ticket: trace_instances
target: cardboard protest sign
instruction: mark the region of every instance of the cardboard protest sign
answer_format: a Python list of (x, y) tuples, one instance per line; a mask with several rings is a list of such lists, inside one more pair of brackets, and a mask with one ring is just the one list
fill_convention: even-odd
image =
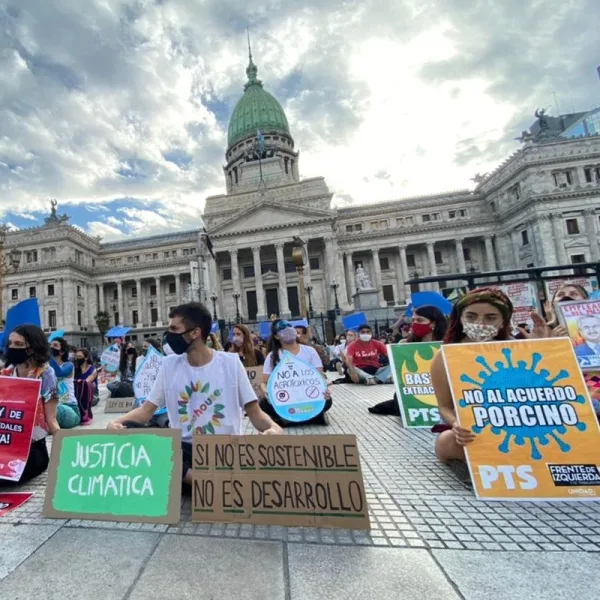
[(263, 370), (263, 366), (257, 366), (255, 367), (246, 367), (246, 371), (250, 382), (254, 391), (258, 398), (262, 398), (263, 394), (261, 387), (262, 378)]
[(149, 345), (147, 354), (143, 358), (136, 370), (133, 385), (136, 406), (140, 406), (147, 397), (152, 389), (162, 363), (164, 356), (153, 347)]
[(558, 316), (561, 323), (565, 326), (572, 341), (579, 366), (582, 370), (587, 371), (600, 368), (600, 300), (588, 300), (575, 302), (562, 302), (557, 304)]
[(279, 362), (269, 377), (267, 388), (269, 400), (278, 415), (287, 421), (296, 422), (303, 422), (321, 414), (325, 406), (324, 396), (327, 389), (326, 381), (319, 371), (311, 365), (299, 359), (289, 352), (284, 351)]
[(30, 492), (16, 492), (12, 493), (0, 493), (0, 518), (10, 512), (19, 507), (29, 500), (34, 494)]
[(21, 477), (29, 455), (33, 431), (36, 419), (36, 412), (40, 410), (39, 403), (41, 380), (12, 377), (0, 377), (0, 480), (18, 481)]
[(519, 324), (526, 323), (533, 328), (533, 321), (531, 317), (532, 311), (539, 311), (540, 306), (535, 282), (523, 281), (504, 284), (490, 285), (491, 288), (500, 290), (511, 299), (514, 308), (512, 322), (515, 329)]
[(114, 521), (161, 523), (173, 524), (179, 522), (180, 512), (182, 464), (181, 457), (181, 431), (177, 429), (139, 429), (133, 430), (60, 430), (54, 436), (44, 507), (44, 516), (54, 518), (96, 519)]
[(476, 439), (465, 447), (470, 470), (477, 497), (490, 500), (591, 500), (600, 499), (600, 472), (599, 465), (600, 431), (582, 375), (576, 361), (570, 341), (564, 338), (446, 345), (442, 349), (459, 425), (476, 433)]
[(545, 280), (544, 282), (546, 290), (546, 296), (548, 300), (552, 300), (557, 291), (564, 285), (578, 285), (586, 290), (590, 294), (591, 294), (598, 290), (598, 282), (596, 276), (590, 276), (586, 277), (574, 277), (554, 279)]
[(135, 407), (136, 403), (136, 399), (132, 397), (130, 398), (112, 398), (108, 397), (105, 402), (104, 411), (106, 413), (126, 413), (130, 411)]
[(112, 344), (105, 349), (102, 353), (100, 359), (101, 364), (108, 373), (113, 373), (117, 371), (119, 367), (120, 359), (120, 347), (116, 344)]
[(441, 346), (441, 342), (422, 342), (416, 343), (393, 344), (388, 346), (388, 355), (403, 425), (407, 428), (429, 428), (440, 422), (440, 418), (437, 400), (431, 382), (430, 368), (433, 358)]
[(346, 435), (292, 436), (204, 436), (195, 434), (193, 438), (193, 456), (192, 521), (199, 522), (256, 524), (370, 529), (370, 525), (356, 436)]

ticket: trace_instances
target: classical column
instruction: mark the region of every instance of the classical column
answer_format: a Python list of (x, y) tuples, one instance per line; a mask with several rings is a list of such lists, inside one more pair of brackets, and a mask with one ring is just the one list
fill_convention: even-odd
[(466, 264), (464, 255), (463, 238), (455, 238), (455, 247), (457, 262), (458, 272), (466, 275)]
[(277, 260), (278, 279), (279, 291), (280, 316), (283, 318), (289, 318), (291, 315), (289, 305), (287, 286), (285, 269), (284, 252), (284, 242), (277, 242), (275, 245)]
[(374, 270), (374, 276), (373, 287), (377, 290), (378, 294), (378, 298), (380, 305), (383, 301), (382, 278), (380, 260), (379, 253), (379, 249), (372, 249), (372, 258)]
[(484, 237), (486, 253), (486, 259), (488, 271), (496, 271), (497, 269), (493, 243), (492, 236), (488, 235)]
[(124, 307), (123, 286), (122, 281), (117, 282), (118, 292), (118, 301), (117, 301), (119, 313), (119, 324), (125, 324), (124, 313)]
[(353, 299), (353, 295), (356, 289), (355, 280), (353, 261), (353, 253), (350, 251), (345, 253), (346, 274), (347, 288), (347, 296), (349, 305), (352, 305)]
[(399, 290), (404, 288), (404, 300), (407, 301), (411, 294), (411, 290), (409, 282), (409, 274), (407, 260), (407, 252), (406, 254), (407, 244), (398, 244), (399, 251), (401, 268), (402, 280), (402, 287), (399, 287)]
[(330, 285), (336, 280), (334, 260), (335, 260), (335, 254), (334, 241), (332, 236), (324, 237), (325, 247), (325, 265), (324, 274), (325, 294), (326, 302), (324, 307), (326, 310), (335, 306), (334, 293)]
[(218, 296), (217, 304), (218, 308), (218, 314), (224, 315), (225, 311), (225, 308), (223, 304), (223, 296), (221, 293), (221, 287), (219, 279), (219, 272), (217, 267), (217, 263), (216, 252), (214, 259), (210, 258), (209, 261), (209, 272), (211, 295), (214, 293)]
[(341, 309), (346, 309), (350, 308), (345, 300), (348, 295), (347, 281), (345, 276), (344, 269), (343, 254), (340, 249), (335, 238), (334, 239), (334, 266), (337, 283), (339, 284), (338, 295), (338, 301)]
[(558, 265), (563, 265), (568, 264), (564, 243), (564, 236), (562, 224), (562, 215), (559, 213), (553, 213), (550, 215), (551, 219), (553, 235)]
[(45, 323), (46, 321), (46, 310), (44, 305), (45, 303), (45, 297), (46, 293), (44, 281), (40, 279), (40, 282), (37, 287), (36, 295), (37, 297), (41, 322), (41, 327), (43, 328), (47, 326)]
[(163, 318), (162, 295), (161, 284), (161, 280), (160, 276), (156, 277), (155, 276), (156, 293), (157, 315), (157, 322), (162, 325)]
[(543, 214), (539, 216), (538, 222), (539, 238), (541, 246), (540, 256), (539, 257), (539, 266), (550, 266), (558, 264), (558, 260), (555, 243), (553, 239), (553, 225), (551, 221), (551, 216), (547, 214)]
[(99, 287), (99, 310), (102, 312), (106, 311), (105, 302), (105, 297), (104, 284), (101, 284), (97, 287)]
[(265, 302), (265, 297), (262, 279), (261, 265), (260, 250), (260, 246), (254, 246), (252, 248), (254, 263), (255, 284), (257, 300), (257, 320), (263, 320), (267, 318)]
[(241, 293), (241, 289), (239, 275), (238, 250), (236, 249), (229, 250), (231, 262), (232, 282), (234, 291)]
[(598, 235), (596, 229), (596, 220), (597, 218), (593, 210), (587, 208), (583, 213), (586, 231), (587, 234), (591, 252), (591, 262), (598, 262), (600, 255), (600, 251), (598, 243)]
[[(437, 276), (437, 268), (435, 260), (434, 242), (426, 242), (428, 258), (429, 265), (430, 275), (431, 277)], [(430, 284), (433, 291), (439, 291), (439, 285), (437, 282)]]
[(143, 315), (142, 296), (142, 292), (141, 279), (135, 279), (136, 291), (137, 304), (138, 318), (138, 322), (137, 327), (141, 327), (143, 323)]
[(58, 279), (58, 297), (57, 314), (56, 325), (57, 329), (61, 328), (66, 322), (65, 313), (64, 279), (62, 277)]
[(513, 254), (514, 254), (514, 268), (519, 269), (521, 265), (520, 254), (520, 248), (521, 244), (520, 233), (519, 231), (512, 231), (511, 234)]
[[(304, 268), (304, 279), (305, 287), (311, 285), (312, 275), (310, 263), (310, 258), (308, 248), (309, 250), (309, 244), (310, 240), (307, 238), (305, 248), (305, 259), (306, 257)], [(322, 269), (322, 273), (326, 271), (325, 269)]]
[[(181, 279), (180, 281), (181, 274), (179, 273), (175, 273), (175, 287), (176, 291), (175, 293), (176, 299), (176, 303), (177, 305), (181, 304), (181, 295), (180, 297), (181, 289)], [(211, 292), (212, 294), (212, 289)]]

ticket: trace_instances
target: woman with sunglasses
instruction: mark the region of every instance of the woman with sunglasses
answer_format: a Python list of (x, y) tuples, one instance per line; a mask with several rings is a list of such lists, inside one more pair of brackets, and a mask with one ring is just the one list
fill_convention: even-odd
[[(267, 385), (269, 377), (279, 362), (284, 351), (288, 352), (317, 369), (321, 375), (325, 378), (322, 361), (315, 349), (299, 342), (297, 332), (291, 323), (285, 320), (274, 320), (271, 326), (271, 334), (267, 347), (268, 353), (263, 367), (262, 388), (264, 397), (260, 402), (260, 407), (277, 423), (283, 427), (292, 425), (278, 416), (268, 399), (267, 392)], [(300, 424), (304, 425), (315, 424), (324, 425), (328, 424), (325, 414), (331, 407), (332, 403), (329, 391), (325, 395), (326, 404), (322, 413)]]

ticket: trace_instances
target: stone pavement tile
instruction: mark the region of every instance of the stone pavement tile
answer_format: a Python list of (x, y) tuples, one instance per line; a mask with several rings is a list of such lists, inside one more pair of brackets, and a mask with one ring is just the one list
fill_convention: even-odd
[(112, 531), (66, 528), (62, 528), (52, 538), (0, 583), (0, 597), (14, 600), (29, 600), (34, 597), (46, 600), (84, 600), (100, 598), (104, 600), (121, 600), (136, 578), (143, 564), (156, 545), (159, 534), (124, 531)]
[(288, 548), (288, 557), (291, 593), (291, 600), (388, 600), (447, 600), (459, 598), (451, 585), (425, 549), (391, 549), (339, 547), (325, 547), (291, 544)]
[(41, 546), (44, 542), (60, 528), (60, 523), (45, 525), (12, 525), (0, 524), (0, 580), (4, 578)]
[(226, 600), (232, 598), (242, 598), (246, 600), (284, 600), (285, 594), (283, 563), (283, 548), (281, 542), (246, 541), (166, 534), (161, 541), (134, 588), (129, 600), (163, 600), (167, 598), (182, 600)]
[(592, 581), (596, 581), (599, 561), (597, 555), (580, 552), (494, 552), (478, 551), (464, 552), (448, 550), (434, 550), (433, 554), (447, 574), (467, 600), (497, 600), (508, 598), (512, 600), (555, 600), (565, 598), (577, 598), (577, 600), (595, 600), (600, 596), (596, 585), (592, 585)]

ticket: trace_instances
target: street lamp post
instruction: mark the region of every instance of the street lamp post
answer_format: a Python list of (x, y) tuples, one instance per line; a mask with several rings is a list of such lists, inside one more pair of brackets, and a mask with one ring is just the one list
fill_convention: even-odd
[(313, 287), (312, 285), (308, 285), (305, 289), (308, 297), (308, 315), (311, 319), (313, 317), (314, 311), (313, 312), (312, 295)]
[(236, 290), (232, 295), (235, 301), (236, 309), (236, 323), (240, 322), (239, 301), (241, 294)]
[(213, 292), (210, 297), (211, 300), (213, 305), (213, 316), (215, 322), (218, 318), (217, 313), (217, 309), (216, 305), (218, 298), (218, 296)]
[(339, 304), (338, 295), (337, 291), (340, 286), (335, 279), (332, 284), (330, 286), (331, 288), (334, 292), (335, 304), (335, 308), (336, 314), (340, 314), (340, 309)]
[(4, 245), (9, 228), (4, 223), (0, 227), (0, 319), (4, 324), (3, 290), (4, 292), (4, 278), (8, 273), (17, 271), (21, 262), (22, 251), (15, 248), (11, 249), (8, 255), (4, 255)]

